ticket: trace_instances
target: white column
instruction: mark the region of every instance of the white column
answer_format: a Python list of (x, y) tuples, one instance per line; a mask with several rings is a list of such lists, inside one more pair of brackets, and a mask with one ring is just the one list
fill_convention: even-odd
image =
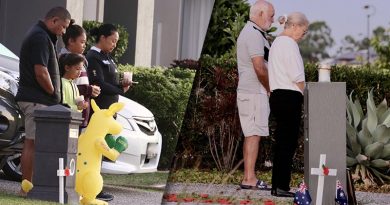
[(184, 0), (183, 3), (182, 20), (181, 45), (181, 52), (180, 59), (191, 59), (198, 60), (200, 56), (207, 31), (213, 8), (215, 0)]
[(67, 0), (66, 3), (66, 9), (70, 12), (72, 19), (74, 19), (76, 24), (81, 25), (82, 25), (83, 17), (84, 5), (84, 1), (76, 0)]
[(157, 37), (156, 42), (157, 40), (156, 45), (156, 65), (161, 65), (161, 54), (162, 50), (161, 47), (162, 41), (161, 43), (162, 37), (162, 25), (163, 25), (160, 21), (157, 25)]
[(91, 20), (101, 22), (103, 22), (104, 12), (104, 0), (84, 0), (84, 7), (83, 11), (84, 15), (83, 16), (83, 20)]
[(136, 39), (135, 58), (135, 66), (143, 66), (150, 67), (151, 65), (152, 54), (153, 32), (154, 10), (154, 0), (138, 0), (137, 25)]

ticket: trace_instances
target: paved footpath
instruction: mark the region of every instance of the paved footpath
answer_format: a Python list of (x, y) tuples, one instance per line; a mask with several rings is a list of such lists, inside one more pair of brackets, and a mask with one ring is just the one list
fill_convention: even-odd
[[(165, 192), (169, 194), (189, 193), (202, 194), (208, 194), (211, 196), (215, 195), (220, 196), (229, 196), (236, 197), (240, 199), (246, 199), (247, 197), (253, 199), (269, 199), (275, 201), (277, 205), (279, 201), (282, 204), (292, 204), (292, 198), (280, 198), (272, 196), (269, 191), (249, 190), (239, 190), (237, 185), (233, 185), (197, 184), (168, 183)], [(359, 205), (390, 205), (390, 193), (385, 194), (381, 193), (357, 192), (356, 193), (357, 200)], [(174, 205), (179, 204), (174, 202), (169, 202), (163, 201), (162, 205)], [(185, 203), (181, 202), (180, 205), (193, 205), (199, 203)]]

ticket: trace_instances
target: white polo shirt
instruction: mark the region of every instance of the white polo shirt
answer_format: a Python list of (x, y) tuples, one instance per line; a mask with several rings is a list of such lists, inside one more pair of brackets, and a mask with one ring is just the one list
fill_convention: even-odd
[(239, 79), (238, 85), (237, 92), (244, 93), (258, 94), (257, 93), (267, 94), (266, 90), (257, 77), (252, 62), (252, 58), (258, 56), (264, 56), (264, 45), (268, 48), (270, 47), (269, 43), (262, 35), (259, 30), (261, 30), (254, 22), (248, 21), (242, 30), (237, 40), (237, 60)]
[(295, 40), (287, 36), (278, 36), (273, 42), (270, 50), (268, 66), (269, 82), (271, 92), (276, 89), (281, 89), (294, 90), (303, 93), (295, 83), (301, 82), (305, 82), (304, 64), (300, 53), (298, 45)]

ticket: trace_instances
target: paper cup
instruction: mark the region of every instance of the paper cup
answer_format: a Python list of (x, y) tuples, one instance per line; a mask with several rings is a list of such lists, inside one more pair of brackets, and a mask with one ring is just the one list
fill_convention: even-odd
[(133, 74), (132, 72), (125, 72), (123, 73), (123, 77), (125, 81), (126, 82), (132, 82), (132, 78)]
[(81, 95), (75, 99), (76, 104), (80, 104), (79, 103), (84, 101), (84, 97), (85, 96)]

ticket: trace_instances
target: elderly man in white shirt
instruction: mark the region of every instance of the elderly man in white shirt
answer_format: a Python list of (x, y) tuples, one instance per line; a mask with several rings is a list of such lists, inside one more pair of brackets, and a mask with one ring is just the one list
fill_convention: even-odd
[(258, 180), (255, 174), (255, 165), (258, 155), (260, 138), (269, 135), (268, 125), (269, 109), (268, 95), (270, 91), (269, 87), (267, 65), (268, 57), (268, 53), (270, 45), (266, 38), (265, 33), (270, 27), (273, 22), (274, 12), (273, 5), (266, 1), (260, 0), (251, 6), (250, 13), (250, 19), (242, 30), (237, 40), (237, 58), (239, 81), (237, 91), (237, 103), (242, 130), (245, 137), (243, 149), (244, 163), (244, 178), (239, 186), (243, 189), (268, 189), (267, 185), (264, 181)]

